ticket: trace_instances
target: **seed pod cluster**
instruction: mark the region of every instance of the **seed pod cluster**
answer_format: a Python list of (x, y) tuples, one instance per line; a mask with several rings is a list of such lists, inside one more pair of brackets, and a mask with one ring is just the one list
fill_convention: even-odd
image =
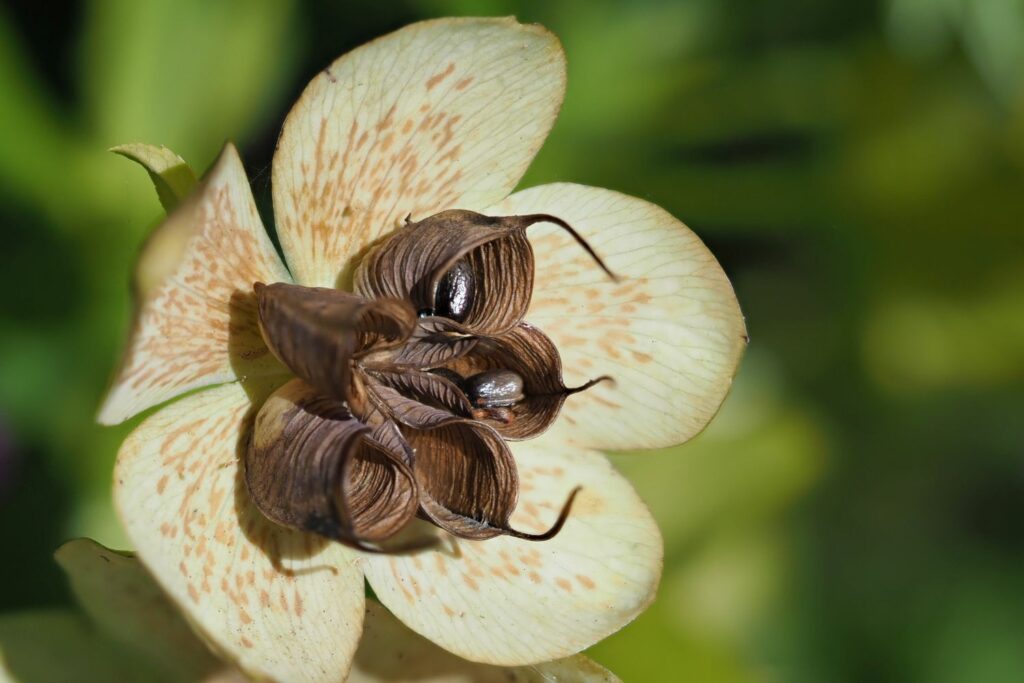
[(245, 456), (245, 478), (253, 503), (272, 521), (370, 550), (378, 549), (417, 515), (458, 537), (477, 540), (503, 535), (541, 541), (555, 535), (567, 518), (575, 491), (547, 530), (532, 534), (512, 528), (509, 521), (518, 497), (518, 473), (506, 440), (536, 437), (554, 421), (566, 397), (591, 385), (570, 389), (561, 380), (561, 361), (553, 343), (538, 329), (524, 322), (533, 284), (533, 253), (524, 233), (530, 225), (549, 221), (569, 231), (607, 273), (603, 262), (565, 221), (546, 215), (490, 217), (467, 211), (446, 211), (404, 227), (368, 254), (356, 271), (356, 293), (286, 284), (255, 285), (260, 328), (268, 347), (297, 377), (262, 406)]

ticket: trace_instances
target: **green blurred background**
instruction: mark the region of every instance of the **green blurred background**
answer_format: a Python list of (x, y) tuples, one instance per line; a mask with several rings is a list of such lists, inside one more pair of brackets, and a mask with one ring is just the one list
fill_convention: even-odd
[(666, 541), (666, 569), (658, 601), (642, 618), (592, 650), (592, 655), (628, 681), (1024, 681), (1024, 54), (1024, 2), (1017, 0), (744, 0), (519, 2), (438, 0), (419, 2), (156, 1), (8, 2), (0, 10), (0, 549), (0, 611), (68, 604), (70, 596), (50, 553), (63, 539), (83, 534), (122, 548), (126, 546), (108, 501), (111, 468), (118, 443), (131, 427), (99, 428), (91, 422), (126, 332), (130, 263), (162, 211), (143, 171), (104, 150), (131, 140), (166, 144), (201, 170), (229, 137), (237, 142), (269, 221), (269, 166), (280, 121), (309, 78), (335, 57), (366, 40), (422, 17), (509, 14), (545, 24), (562, 38), (569, 58), (569, 87), (563, 113), (523, 185), (569, 180), (618, 189), (662, 204), (701, 234), (733, 279), (753, 338), (734, 391), (713, 427), (689, 445), (660, 454), (614, 456), (658, 516)]

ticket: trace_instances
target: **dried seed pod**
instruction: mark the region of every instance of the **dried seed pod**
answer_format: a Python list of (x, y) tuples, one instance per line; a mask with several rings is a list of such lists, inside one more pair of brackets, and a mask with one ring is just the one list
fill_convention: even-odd
[(500, 535), (543, 541), (557, 534), (566, 520), (577, 490), (570, 494), (552, 526), (542, 533), (524, 533), (509, 526), (520, 488), (514, 460), (505, 440), (535, 437), (553, 422), (566, 397), (607, 377), (570, 389), (562, 382), (560, 357), (550, 338), (524, 322), (533, 286), (533, 252), (525, 233), (532, 224), (551, 223), (567, 231), (610, 277), (615, 277), (586, 241), (564, 220), (547, 214), (495, 217), (451, 209), (407, 225), (367, 254), (354, 276), (357, 294), (285, 284), (255, 285), (260, 330), (268, 347), (298, 378), (269, 399), (256, 415), (254, 437), (245, 451), (245, 481), (256, 508), (276, 523), (378, 552), (416, 513), (460, 538), (480, 540)]
[(522, 379), (522, 398), (512, 403), (496, 401), (490, 406), (484, 406), (469, 396), (477, 420), (489, 420), (504, 438), (516, 440), (532, 438), (543, 432), (556, 418), (566, 398), (575, 393), (588, 389), (598, 382), (611, 379), (601, 377), (577, 387), (566, 387), (561, 376), (561, 361), (555, 344), (537, 328), (526, 323), (522, 323), (502, 337), (483, 339), (468, 353), (450, 362), (449, 368), (463, 376), (472, 377), (491, 371), (511, 371)]
[(457, 387), (462, 388), (465, 379), (456, 372), (450, 369), (441, 367), (429, 370), (429, 373), (443, 378), (451, 382)]
[(463, 322), (468, 315), (473, 302), (476, 286), (473, 271), (465, 259), (464, 259), (457, 262), (440, 280), (435, 296), (434, 313), (458, 322)]
[(376, 348), (389, 348), (401, 343), (413, 333), (417, 321), (408, 303), (395, 299), (380, 298), (369, 300), (356, 295), (326, 288), (312, 288), (282, 283), (269, 284), (255, 283), (259, 328), (265, 342), (274, 355), (294, 373), (325, 394), (341, 400), (350, 398), (352, 360), (355, 355)]
[(528, 308), (533, 287), (534, 256), (525, 232), (530, 226), (542, 223), (553, 224), (568, 232), (606, 274), (617, 279), (584, 238), (564, 220), (548, 214), (495, 217), (464, 210), (447, 210), (403, 227), (367, 254), (355, 273), (355, 292), (370, 298), (390, 297), (409, 301), (422, 316), (439, 315), (459, 323), (470, 333), (497, 336), (506, 332), (522, 320)]
[(415, 468), (420, 496), (420, 513), (441, 528), (460, 538), (482, 540), (501, 535), (507, 535), (526, 540), (543, 541), (556, 535), (566, 521), (578, 488), (571, 492), (551, 527), (542, 533), (525, 533), (512, 528), (509, 521), (518, 497), (519, 485), (515, 459), (503, 439), (491, 428), (478, 422), (455, 419), (428, 430), (410, 430), (406, 436), (416, 452)]
[(451, 362), (469, 353), (477, 343), (478, 339), (475, 335), (467, 334), (460, 324), (452, 320), (432, 315), (418, 319), (411, 335), (402, 346), (392, 349), (387, 353), (364, 356), (366, 364), (370, 366), (393, 366), (422, 370), (436, 368)]
[(524, 384), (522, 376), (513, 371), (505, 369), (483, 371), (466, 379), (462, 385), (470, 401), (475, 407), (484, 408), (507, 408), (515, 404), (524, 398), (523, 388)]
[(273, 393), (256, 414), (252, 435), (244, 453), (244, 478), (251, 502), (269, 519), (282, 526), (313, 533), (371, 551), (370, 545), (391, 538), (415, 516), (419, 493), (411, 463), (407, 461), (404, 451), (407, 447), (395, 429), (390, 440), (384, 429), (377, 429), (355, 418), (341, 402), (324, 396), (301, 380), (296, 378)]

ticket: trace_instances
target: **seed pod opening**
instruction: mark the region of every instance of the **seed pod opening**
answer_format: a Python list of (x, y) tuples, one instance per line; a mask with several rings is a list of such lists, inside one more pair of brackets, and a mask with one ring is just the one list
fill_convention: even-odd
[(471, 404), (478, 410), (474, 416), (492, 426), (506, 439), (519, 440), (532, 438), (544, 432), (556, 419), (566, 398), (574, 393), (585, 390), (597, 382), (610, 379), (604, 376), (578, 387), (566, 387), (561, 376), (562, 364), (555, 344), (539, 329), (527, 323), (522, 323), (501, 337), (482, 340), (466, 354), (450, 362), (445, 368), (467, 378), (477, 378), (477, 387), (470, 386), (470, 379), (462, 381)]
[(283, 526), (314, 533), (358, 547), (390, 538), (415, 516), (418, 500), (418, 488), (411, 468), (400, 454), (392, 453), (383, 441), (373, 438), (371, 427), (356, 419), (340, 402), (323, 396), (301, 380), (293, 380), (269, 397), (257, 415), (251, 439), (245, 452), (245, 482), (252, 501), (265, 516)]

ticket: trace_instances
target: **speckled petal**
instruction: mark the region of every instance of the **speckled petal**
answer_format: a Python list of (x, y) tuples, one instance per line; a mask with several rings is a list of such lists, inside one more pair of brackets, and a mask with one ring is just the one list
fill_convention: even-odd
[(229, 143), (194, 193), (153, 232), (140, 255), (136, 276), (137, 314), (123, 362), (97, 418), (104, 424), (116, 424), (152, 406), (199, 387), (278, 372), (282, 369), (263, 343), (256, 320), (253, 282), (291, 281), (263, 227), (237, 150)]
[(384, 608), (372, 600), (368, 600), (363, 637), (356, 655), (349, 683), (551, 683), (618, 683), (620, 679), (582, 654), (542, 664), (520, 667), (502, 667), (470, 662), (448, 653), (407, 628)]
[(119, 454), (115, 474), (115, 501), (121, 518), (143, 564), (213, 648), (253, 677), (287, 681), (343, 681), (359, 638), (364, 607), (363, 580), (352, 553), (340, 544), (272, 525), (249, 503), (239, 467), (240, 451), (247, 439), (254, 408), (275, 386), (233, 383), (196, 393), (167, 406), (144, 421), (126, 440)]
[(370, 242), (400, 226), (408, 214), (416, 221), (447, 208), (477, 209), (499, 200), (514, 188), (552, 126), (565, 90), (565, 61), (558, 39), (540, 26), (519, 24), (510, 18), (459, 18), (427, 21), (411, 25), (347, 53), (314, 78), (286, 119), (273, 164), (273, 191), (278, 233), (288, 263), (299, 284), (350, 288), (354, 259)]
[(662, 566), (662, 542), (655, 522), (628, 482), (614, 470), (605, 457), (592, 451), (570, 449), (548, 436), (512, 445), (520, 473), (520, 501), (511, 521), (513, 527), (536, 533), (549, 527), (573, 486), (583, 487), (561, 532), (550, 541), (534, 542), (505, 537), (481, 541), (463, 541), (445, 536), (438, 548), (403, 556), (364, 556), (364, 570), (379, 600), (408, 626), (450, 652), (476, 662), (512, 666), (542, 662), (572, 655), (613, 633), (638, 615), (654, 597)]
[(539, 224), (528, 232), (536, 257), (535, 288), (527, 320), (541, 328), (556, 344), (562, 357), (566, 383), (571, 386), (599, 375), (610, 375), (615, 383), (605, 382), (567, 400), (560, 419), (551, 430), (578, 444), (601, 449), (633, 449), (661, 447), (681, 443), (699, 432), (715, 414), (728, 391), (747, 340), (744, 322), (731, 284), (713, 255), (693, 232), (663, 209), (645, 201), (600, 188), (558, 183), (520, 191), (489, 210), (495, 213), (550, 213), (571, 223), (622, 280), (612, 283), (565, 233), (550, 224)]

